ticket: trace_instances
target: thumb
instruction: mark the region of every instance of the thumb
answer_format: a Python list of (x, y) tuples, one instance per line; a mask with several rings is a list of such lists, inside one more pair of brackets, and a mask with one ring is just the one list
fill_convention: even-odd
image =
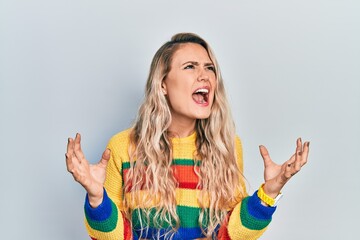
[(105, 168), (106, 168), (107, 165), (110, 158), (111, 150), (108, 148), (103, 152), (101, 160), (99, 161), (99, 165)]
[(272, 161), (268, 152), (268, 151), (265, 146), (261, 145), (259, 147), (260, 153), (263, 159), (264, 165), (266, 167), (272, 163)]

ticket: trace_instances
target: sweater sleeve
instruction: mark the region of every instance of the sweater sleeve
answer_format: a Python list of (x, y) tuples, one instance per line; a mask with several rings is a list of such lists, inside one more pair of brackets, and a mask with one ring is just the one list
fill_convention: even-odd
[(121, 149), (118, 147), (122, 148), (121, 144), (127, 145), (116, 135), (109, 141), (107, 148), (111, 149), (111, 155), (108, 164), (106, 174), (106, 180), (104, 186), (104, 194), (103, 201), (97, 208), (92, 208), (89, 203), (88, 196), (86, 196), (84, 209), (85, 211), (85, 226), (90, 237), (94, 240), (108, 240), (115, 239), (124, 240), (131, 239), (131, 229), (129, 221), (125, 218), (123, 202), (122, 183), (122, 172)]
[[(218, 239), (224, 239), (239, 240), (244, 239), (253, 240), (257, 239), (264, 233), (268, 226), (271, 221), (273, 213), (275, 212), (276, 208), (272, 207), (267, 207), (262, 205), (260, 200), (257, 195), (257, 191), (251, 196), (247, 196), (240, 201), (230, 213), (228, 219), (224, 225), (225, 226), (221, 226), (219, 233), (221, 235)], [(238, 163), (239, 169), (242, 174), (243, 171), (242, 148), (240, 140), (237, 136), (236, 141), (236, 152)], [(243, 182), (240, 184), (245, 188), (245, 183)]]

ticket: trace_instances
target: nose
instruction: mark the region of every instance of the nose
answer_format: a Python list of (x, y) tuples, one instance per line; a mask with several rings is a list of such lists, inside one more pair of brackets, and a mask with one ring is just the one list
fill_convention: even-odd
[(207, 81), (209, 80), (209, 76), (207, 72), (205, 71), (207, 70), (202, 69), (200, 70), (199, 71), (199, 72), (197, 80), (200, 81)]

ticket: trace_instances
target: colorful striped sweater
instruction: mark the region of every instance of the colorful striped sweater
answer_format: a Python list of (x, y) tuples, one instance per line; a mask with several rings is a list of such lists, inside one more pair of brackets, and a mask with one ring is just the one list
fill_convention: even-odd
[[(85, 223), (88, 233), (93, 240), (148, 239), (159, 239), (159, 235), (154, 233), (164, 233), (165, 229), (154, 229), (152, 221), (150, 221), (148, 231), (142, 234), (134, 228), (138, 222), (137, 216), (141, 216), (141, 209), (133, 209), (132, 206), (125, 206), (133, 210), (132, 225), (125, 217), (124, 212), (123, 199), (131, 197), (129, 193), (123, 193), (123, 187), (124, 177), (130, 166), (129, 161), (128, 149), (130, 143), (129, 138), (130, 128), (113, 136), (109, 142), (108, 147), (111, 151), (111, 157), (108, 163), (106, 181), (104, 187), (104, 195), (103, 202), (96, 208), (91, 208), (87, 196), (85, 202)], [(195, 133), (190, 136), (185, 138), (172, 138), (173, 152), (173, 160), (175, 176), (178, 182), (178, 187), (176, 190), (176, 197), (177, 211), (180, 221), (180, 227), (173, 236), (173, 239), (193, 239), (204, 238), (198, 223), (200, 208), (197, 197), (200, 190), (195, 188), (199, 180), (194, 171), (194, 165), (193, 154), (196, 149), (195, 145), (196, 135)], [(275, 208), (266, 207), (261, 204), (260, 200), (255, 192), (252, 196), (245, 197), (230, 211), (228, 221), (218, 228), (218, 239), (246, 240), (257, 239), (263, 234), (271, 220)], [(243, 172), (242, 148), (239, 138), (236, 138), (236, 151), (239, 170)], [(160, 239), (166, 239), (165, 236)]]

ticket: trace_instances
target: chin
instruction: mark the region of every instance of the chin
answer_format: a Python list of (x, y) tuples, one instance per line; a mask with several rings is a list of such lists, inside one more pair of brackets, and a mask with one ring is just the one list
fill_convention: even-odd
[(206, 114), (198, 114), (196, 117), (196, 119), (200, 120), (207, 119), (210, 117), (210, 113)]
[(210, 107), (209, 106), (206, 110), (205, 108), (199, 109), (195, 112), (194, 113), (194, 117), (197, 119), (208, 119), (210, 117), (211, 113), (212, 112)]

